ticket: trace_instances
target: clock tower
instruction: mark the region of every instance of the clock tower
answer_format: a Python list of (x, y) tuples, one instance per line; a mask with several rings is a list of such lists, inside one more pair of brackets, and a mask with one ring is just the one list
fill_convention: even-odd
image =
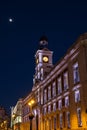
[(35, 56), (36, 65), (35, 70), (35, 74), (33, 79), (33, 83), (34, 85), (39, 83), (40, 81), (44, 80), (44, 79), (47, 75), (53, 66), (52, 59), (53, 52), (51, 51), (47, 48), (48, 44), (48, 40), (46, 36), (42, 36), (39, 41), (39, 48), (36, 53)]

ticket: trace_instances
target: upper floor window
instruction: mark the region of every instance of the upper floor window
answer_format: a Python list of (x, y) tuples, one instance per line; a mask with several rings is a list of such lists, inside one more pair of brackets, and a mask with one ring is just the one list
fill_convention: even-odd
[(49, 105), (48, 108), (48, 113), (52, 112), (51, 111), (51, 105)]
[(30, 110), (29, 106), (25, 106), (23, 110), (23, 114), (24, 116), (28, 114)]
[(53, 103), (53, 111), (56, 111), (56, 103)]
[(39, 104), (40, 102), (40, 90), (38, 89), (37, 94), (37, 98)]
[(51, 99), (51, 86), (49, 86), (48, 89), (48, 100)]
[(47, 89), (44, 89), (44, 103), (46, 103), (47, 99)]
[(61, 78), (62, 77), (58, 78), (57, 83), (58, 81), (58, 95), (62, 93), (62, 87)]
[(79, 67), (77, 61), (73, 66), (73, 72), (74, 84), (78, 83), (80, 81), (79, 72)]
[(58, 103), (58, 109), (61, 110), (62, 108), (62, 100), (59, 100)]
[(53, 97), (56, 96), (56, 82), (53, 82), (52, 87), (52, 95)]
[(81, 108), (77, 108), (77, 112), (78, 122), (78, 126), (82, 126), (82, 122), (81, 115)]
[(44, 114), (48, 113), (47, 112), (47, 107), (45, 107), (44, 110)]
[(41, 68), (41, 80), (43, 80), (43, 68)]
[(68, 107), (69, 105), (69, 96), (66, 96), (65, 99), (65, 107)]
[(66, 99), (62, 98), (62, 107), (66, 106), (65, 105), (65, 100)]
[(68, 72), (65, 72), (63, 76), (64, 80), (64, 91), (65, 91), (69, 88), (68, 79)]
[(38, 72), (38, 79), (40, 79), (40, 72)]
[(75, 92), (75, 102), (79, 102), (80, 100), (80, 91), (78, 90), (76, 91)]
[(67, 121), (67, 127), (70, 128), (70, 112), (68, 112), (66, 113)]

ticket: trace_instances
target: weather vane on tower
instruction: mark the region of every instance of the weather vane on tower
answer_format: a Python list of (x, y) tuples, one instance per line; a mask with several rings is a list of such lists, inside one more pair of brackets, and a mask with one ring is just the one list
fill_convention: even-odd
[(39, 41), (40, 47), (40, 49), (42, 49), (46, 47), (47, 47), (48, 43), (48, 40), (46, 36), (42, 36)]

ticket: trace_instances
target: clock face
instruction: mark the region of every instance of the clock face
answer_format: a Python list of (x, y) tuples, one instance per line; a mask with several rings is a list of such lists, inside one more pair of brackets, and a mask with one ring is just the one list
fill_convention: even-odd
[(47, 56), (43, 56), (43, 60), (44, 62), (48, 62), (48, 60), (49, 60)]

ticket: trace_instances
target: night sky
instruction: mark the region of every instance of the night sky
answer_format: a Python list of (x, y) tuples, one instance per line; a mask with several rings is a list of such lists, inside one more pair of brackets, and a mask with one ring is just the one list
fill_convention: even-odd
[[(81, 34), (87, 32), (87, 1), (85, 0), (31, 0), (9, 0), (3, 1), (5, 0), (0, 0), (0, 105), (4, 107), (9, 111), (10, 111), (10, 106), (15, 106), (18, 99), (25, 96), (31, 91), (33, 83), (33, 76), (35, 72), (35, 60), (34, 56), (39, 46), (39, 40), (42, 35), (46, 35), (48, 38), (48, 48), (53, 51), (54, 51), (53, 56), (53, 62), (54, 64), (65, 54), (67, 50), (76, 40), (79, 36)], [(9, 22), (9, 18), (13, 18), (13, 22)]]

